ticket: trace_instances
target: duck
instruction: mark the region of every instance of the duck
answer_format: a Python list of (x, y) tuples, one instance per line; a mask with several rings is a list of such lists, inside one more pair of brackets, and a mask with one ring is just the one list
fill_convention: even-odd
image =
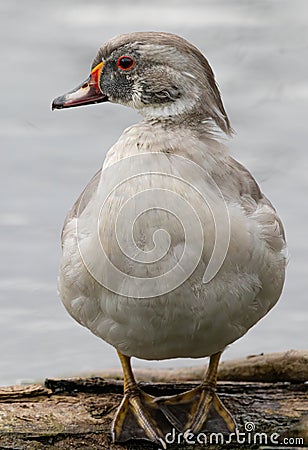
[[(195, 46), (180, 36), (165, 32), (134, 32), (113, 37), (101, 46), (93, 62), (89, 77), (76, 88), (52, 101), (52, 110), (109, 102), (131, 107), (141, 114), (142, 121), (126, 129), (107, 153), (101, 169), (92, 178), (68, 213), (62, 231), (62, 257), (58, 281), (59, 292), (65, 308), (75, 320), (116, 349), (123, 369), (124, 395), (113, 420), (111, 432), (114, 443), (143, 438), (166, 448), (166, 433), (173, 429), (181, 433), (215, 431), (231, 433), (236, 430), (236, 421), (216, 393), (218, 364), (223, 351), (242, 336), (274, 307), (280, 296), (284, 285), (286, 262), (286, 241), (283, 225), (274, 207), (262, 192), (252, 174), (229, 154), (226, 142), (233, 132), (213, 71), (207, 59)], [(131, 364), (132, 357), (148, 360), (209, 357), (209, 365), (199, 386), (179, 395), (155, 397), (144, 392), (136, 381)]]

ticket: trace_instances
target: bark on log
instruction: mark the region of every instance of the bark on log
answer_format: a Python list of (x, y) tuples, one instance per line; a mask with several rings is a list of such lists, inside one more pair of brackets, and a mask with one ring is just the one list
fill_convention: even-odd
[[(21, 450), (61, 449), (110, 450), (148, 450), (157, 448), (157, 446), (143, 442), (132, 442), (126, 445), (112, 444), (110, 436), (110, 425), (116, 409), (122, 397), (123, 383), (118, 380), (105, 380), (99, 377), (91, 378), (55, 379), (46, 380), (45, 385), (19, 386), (0, 389), (0, 449)], [(238, 444), (234, 441), (228, 446), (219, 444), (207, 446), (203, 443), (191, 445), (176, 444), (167, 448), (192, 450), (229, 448), (254, 449), (265, 448), (265, 437), (263, 436), (263, 445), (259, 445), (259, 438), (254, 446), (255, 433), (266, 433), (268, 448), (276, 446), (270, 440), (273, 433), (279, 433), (278, 441), (283, 445), (283, 439), (294, 439), (281, 447), (286, 448), (298, 448), (308, 444), (308, 399), (307, 384), (301, 381), (296, 383), (284, 382), (267, 383), (263, 382), (218, 382), (218, 392), (222, 400), (235, 417), (239, 427), (239, 432), (244, 432), (248, 425), (255, 428), (254, 432), (246, 429), (245, 443)], [(197, 383), (184, 382), (178, 383), (140, 383), (143, 389), (153, 395), (172, 395), (194, 387)], [(296, 443), (295, 438), (306, 439), (305, 444)]]
[[(218, 373), (218, 379), (221, 381), (241, 381), (264, 382), (283, 382), (287, 381), (294, 382), (304, 382), (308, 380), (308, 350), (288, 350), (288, 351), (276, 353), (255, 355), (251, 355), (244, 358), (228, 361), (222, 361), (219, 366)], [(198, 381), (202, 379), (206, 369), (206, 365), (201, 365), (192, 367), (163, 370), (158, 371), (145, 369), (135, 369), (134, 372), (138, 379), (150, 382), (183, 381)], [(122, 372), (119, 370), (106, 370), (102, 372), (98, 375), (104, 378), (122, 379)]]

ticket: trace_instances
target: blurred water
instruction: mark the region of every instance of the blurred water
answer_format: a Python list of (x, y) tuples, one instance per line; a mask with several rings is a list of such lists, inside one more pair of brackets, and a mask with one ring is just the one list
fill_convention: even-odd
[[(237, 135), (230, 144), (232, 153), (252, 171), (264, 191), (278, 209), (286, 227), (290, 252), (290, 260), (286, 286), (280, 302), (269, 315), (243, 338), (226, 351), (225, 358), (307, 346), (307, 255), (308, 187), (307, 124), (308, 89), (307, 80), (307, 25), (308, 3), (304, 0), (283, 1), (203, 0), (156, 2), (150, 5), (140, 1), (76, 1), (2, 0), (0, 4), (1, 86), (0, 132), (1, 138), (1, 178), (0, 243), (1, 247), (0, 300), (0, 384), (15, 383), (25, 379), (40, 379), (47, 376), (72, 375), (118, 365), (114, 350), (74, 322), (64, 310), (56, 293), (56, 281), (60, 252), (59, 237), (64, 216), (72, 203), (95, 171), (99, 168), (106, 152), (125, 127), (139, 119), (134, 112), (119, 106), (109, 104), (51, 113), (50, 100), (75, 86), (87, 76), (92, 59), (101, 43), (115, 34), (138, 30), (161, 30), (175, 32), (190, 40), (205, 53), (213, 66), (223, 94), (224, 101)], [(135, 365), (151, 367), (191, 364), (190, 359), (160, 363), (136, 361)]]

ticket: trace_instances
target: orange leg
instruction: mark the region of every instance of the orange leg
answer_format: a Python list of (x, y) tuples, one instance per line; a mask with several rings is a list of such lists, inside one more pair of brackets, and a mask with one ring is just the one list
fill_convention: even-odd
[(165, 448), (164, 437), (171, 429), (170, 424), (154, 400), (155, 398), (144, 392), (139, 388), (134, 377), (130, 362), (130, 358), (118, 352), (123, 371), (124, 379), (124, 396), (112, 424), (112, 433), (113, 441), (121, 442), (133, 439), (145, 439), (156, 443)]

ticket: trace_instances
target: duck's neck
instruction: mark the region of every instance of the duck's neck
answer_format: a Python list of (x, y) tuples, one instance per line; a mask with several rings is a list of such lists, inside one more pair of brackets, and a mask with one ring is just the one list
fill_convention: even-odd
[(193, 97), (188, 99), (184, 97), (185, 98), (179, 98), (173, 101), (166, 103), (149, 105), (139, 108), (139, 112), (148, 120), (157, 120), (162, 121), (166, 120), (170, 121), (171, 120), (176, 121), (183, 116), (191, 115), (201, 109), (196, 107), (199, 100)]
[(109, 151), (104, 162), (104, 167), (108, 166), (122, 159), (145, 153), (162, 153), (167, 156), (173, 154), (197, 161), (202, 160), (208, 156), (209, 160), (215, 161), (225, 156), (226, 152), (226, 148), (215, 137), (211, 131), (208, 131), (209, 125), (203, 117), (195, 118), (194, 122), (188, 117), (169, 118), (167, 117), (162, 118), (147, 118), (125, 130), (120, 138)]
[(218, 127), (214, 119), (197, 105), (190, 109), (182, 109), (178, 108), (178, 105), (172, 104), (168, 106), (151, 108), (145, 112), (146, 111), (141, 111), (141, 112), (145, 119), (140, 123), (148, 124), (152, 126), (159, 125), (164, 129), (168, 131), (178, 129), (193, 131), (198, 135), (204, 135), (208, 134), (209, 137), (221, 137), (224, 131)]
[(213, 135), (213, 133), (218, 134), (222, 132), (228, 135), (232, 135), (233, 131), (227, 116), (222, 105), (209, 104), (204, 95), (192, 95), (188, 97), (182, 97), (168, 103), (148, 105), (137, 109), (144, 118), (144, 121), (148, 123), (159, 123), (164, 127), (186, 127), (190, 129), (199, 130), (203, 133), (207, 130), (209, 134)]

